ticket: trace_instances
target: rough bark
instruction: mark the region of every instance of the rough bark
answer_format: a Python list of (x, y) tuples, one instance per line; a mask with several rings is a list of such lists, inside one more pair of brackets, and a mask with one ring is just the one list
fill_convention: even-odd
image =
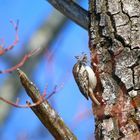
[[(91, 51), (91, 58), (92, 64), (98, 78), (98, 84), (96, 89), (97, 93), (95, 94), (97, 99), (101, 102), (101, 106), (97, 106), (93, 104), (93, 111), (96, 118), (96, 129), (95, 134), (96, 136), (96, 140), (115, 140), (120, 139), (125, 140), (127, 139), (132, 140), (136, 140), (140, 139), (140, 77), (140, 31), (140, 0), (131, 1), (133, 0), (89, 0), (89, 14), (90, 18), (89, 33), (90, 39), (89, 43), (89, 47)], [(97, 66), (94, 68), (95, 62)]]

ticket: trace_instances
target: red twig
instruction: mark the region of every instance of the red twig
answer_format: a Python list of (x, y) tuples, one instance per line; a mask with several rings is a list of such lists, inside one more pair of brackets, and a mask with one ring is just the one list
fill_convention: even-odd
[(54, 88), (53, 92), (52, 93), (48, 95), (47, 99), (51, 98), (54, 94), (58, 92), (63, 88), (63, 84), (61, 84), (58, 88), (57, 84)]
[(0, 100), (15, 107), (22, 108), (28, 108), (36, 106), (40, 104), (46, 100), (47, 99), (48, 99), (53, 95), (60, 90), (62, 90), (60, 89), (64, 86), (61, 85), (58, 89), (56, 85), (54, 88), (54, 89), (50, 95), (46, 98), (45, 98), (47, 94), (46, 91), (46, 87), (45, 89), (42, 96), (41, 95), (38, 101), (34, 103), (31, 103), (28, 101), (27, 100), (25, 105), (21, 105), (17, 103), (19, 103), (19, 99), (17, 99), (17, 101), (15, 103), (11, 101), (7, 100), (2, 97), (0, 97)]
[(10, 73), (20, 67), (33, 55), (37, 53), (40, 49), (41, 48), (38, 48), (34, 50), (25, 55), (22, 59), (18, 64), (14, 66), (9, 69), (8, 69), (1, 71), (0, 69), (0, 74), (9, 73)]
[(40, 104), (45, 100), (46, 95), (46, 91), (45, 91), (42, 96), (41, 95), (39, 99), (36, 103), (32, 103), (32, 104), (28, 101), (26, 101), (26, 105), (22, 105), (18, 104), (19, 100), (18, 98), (17, 101), (15, 103), (11, 101), (7, 100), (2, 97), (0, 97), (0, 100), (4, 101), (6, 103), (11, 105), (15, 107), (22, 108), (28, 108), (39, 105)]
[(37, 102), (35, 103), (30, 104), (29, 101), (26, 101), (26, 105), (22, 105), (18, 104), (18, 102), (15, 103), (11, 101), (7, 100), (2, 97), (0, 97), (0, 100), (4, 101), (6, 103), (11, 105), (15, 107), (22, 108), (28, 108), (39, 105), (40, 104), (45, 100), (45, 96), (47, 95), (43, 94)]
[[(18, 23), (15, 23), (11, 20), (10, 22), (13, 26), (16, 32), (15, 40), (14, 41), (9, 47), (5, 48), (4, 48), (3, 44), (1, 45), (0, 46), (0, 55), (2, 55), (6, 53), (6, 52), (10, 50), (16, 46), (19, 40), (18, 31), (18, 27), (19, 21), (16, 22)], [(4, 42), (4, 41), (3, 40), (3, 42)]]

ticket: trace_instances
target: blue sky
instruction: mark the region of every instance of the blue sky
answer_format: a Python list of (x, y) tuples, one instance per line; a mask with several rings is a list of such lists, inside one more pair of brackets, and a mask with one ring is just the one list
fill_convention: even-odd
[[(64, 82), (64, 88), (52, 97), (49, 101), (55, 109), (78, 138), (78, 139), (83, 140), (87, 139), (92, 133), (94, 128), (93, 116), (88, 117), (88, 114), (81, 122), (77, 123), (73, 120), (76, 114), (84, 112), (91, 109), (91, 102), (86, 100), (80, 93), (72, 75), (72, 67), (76, 61), (74, 56), (82, 53), (80, 52), (86, 52), (89, 56), (88, 43), (88, 33), (83, 29), (71, 21), (69, 20), (67, 24), (61, 31), (55, 40), (52, 45), (52, 49), (59, 48), (55, 54), (52, 65), (53, 66), (53, 70), (50, 75), (48, 68), (49, 63), (46, 60), (46, 56), (43, 56), (33, 73), (34, 78), (33, 79), (36, 85), (39, 87), (40, 91), (43, 91), (47, 82), (49, 87), (48, 89), (50, 93), (56, 84), (60, 85)], [(18, 19), (20, 22), (19, 29), (19, 33), (20, 41), (17, 47), (10, 51), (11, 55), (18, 55), (18, 52), (22, 51), (24, 42), (28, 42), (34, 33), (40, 26), (44, 20), (51, 12), (53, 8), (49, 3), (44, 0), (37, 1), (33, 0), (0, 0), (0, 37), (5, 39), (6, 44), (10, 44), (14, 37), (14, 31), (12, 27), (9, 22), (11, 19), (15, 21)], [(30, 109), (23, 109), (13, 108), (9, 118), (4, 127), (2, 132), (2, 136), (4, 140), (15, 140), (20, 134), (24, 133), (29, 135), (29, 140), (34, 139), (39, 140), (41, 139), (36, 137), (35, 133), (38, 127), (43, 127), (38, 119)], [(28, 98), (24, 92), (21, 92), (20, 100), (24, 103)], [(81, 5), (86, 8), (88, 1), (84, 1)], [(1, 62), (1, 69), (5, 68), (4, 62)], [(48, 139), (53, 140), (53, 136), (49, 135)], [(28, 66), (28, 63), (24, 64)], [(53, 79), (51, 78), (53, 74)]]

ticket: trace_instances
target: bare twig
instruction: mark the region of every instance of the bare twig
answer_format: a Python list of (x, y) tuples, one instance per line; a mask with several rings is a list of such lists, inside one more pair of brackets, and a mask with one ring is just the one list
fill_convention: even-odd
[[(45, 88), (43, 93), (38, 100), (39, 101), (33, 102), (35, 103), (31, 103), (28, 101), (27, 100), (25, 105), (19, 104), (19, 98), (17, 98), (16, 102), (13, 102), (4, 98), (0, 96), (0, 100), (8, 104), (14, 106), (12, 107), (23, 108), (29, 108), (34, 107), (40, 104), (46, 100), (46, 99), (50, 99), (52, 96), (63, 88), (63, 85), (62, 85), (59, 87), (55, 86), (52, 92), (46, 97), (47, 93), (46, 94), (47, 88), (48, 87)], [(25, 74), (24, 76), (22, 72), (21, 74), (21, 70), (18, 68), (17, 67), (18, 74), (19, 72), (19, 77), (23, 76), (24, 78)], [(35, 85), (31, 83), (30, 88), (32, 88), (33, 86), (33, 89)], [(29, 80), (28, 82), (30, 82)]]
[(0, 97), (0, 100), (8, 104), (18, 108), (28, 108), (36, 106), (40, 104), (44, 101), (46, 96), (46, 92), (44, 92), (43, 95), (41, 95), (38, 101), (34, 103), (31, 104), (29, 101), (26, 101), (26, 105), (23, 105), (19, 104), (19, 100), (18, 97), (16, 103), (13, 102), (6, 99), (2, 97)]
[[(18, 31), (18, 27), (19, 21), (16, 22), (18, 23), (13, 23), (15, 22), (11, 20), (10, 22), (13, 26), (16, 32), (16, 34), (14, 42), (6, 48), (5, 49), (3, 45), (5, 44), (0, 45), (0, 55), (3, 55), (8, 51), (14, 48), (17, 44), (19, 40)], [(4, 42), (4, 40), (1, 41)]]
[(16, 65), (8, 69), (1, 71), (0, 69), (0, 74), (9, 73), (13, 71), (22, 66), (23, 66), (23, 65), (30, 57), (38, 52), (40, 48), (38, 48), (34, 50), (25, 55), (20, 62)]
[(55, 86), (53, 91), (52, 92), (52, 93), (47, 96), (47, 99), (50, 99), (52, 96), (63, 88), (63, 84), (61, 85), (59, 86), (61, 87), (57, 87), (57, 85)]
[[(65, 124), (63, 121), (56, 112), (50, 105), (48, 102), (48, 101), (45, 100), (45, 101), (38, 105), (39, 106), (31, 107), (31, 108), (38, 117), (40, 120), (44, 125), (50, 132), (55, 138), (55, 139), (64, 140), (71, 140), (69, 139), (75, 140), (77, 139), (74, 135)], [(41, 96), (39, 91), (36, 87), (28, 78), (23, 71), (19, 70), (18, 71), (21, 82), (27, 93), (31, 98), (33, 102), (37, 102), (40, 98)]]
[(79, 25), (87, 30), (88, 28), (89, 19), (88, 16), (88, 12), (77, 4), (71, 0), (46, 0), (51, 4), (58, 10), (66, 16), (75, 22)]

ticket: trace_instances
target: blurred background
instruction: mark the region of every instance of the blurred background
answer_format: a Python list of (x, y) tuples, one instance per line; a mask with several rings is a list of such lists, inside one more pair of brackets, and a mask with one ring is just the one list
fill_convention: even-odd
[[(8, 52), (0, 58), (0, 70), (7, 69), (19, 63), (22, 58), (27, 52), (40, 47), (41, 49), (38, 53), (30, 58), (21, 68), (29, 77), (35, 84), (42, 93), (47, 83), (48, 87), (47, 90), (47, 94), (51, 93), (56, 85), (60, 87), (63, 83), (64, 87), (49, 99), (49, 102), (62, 118), (67, 125), (80, 140), (93, 139), (94, 124), (94, 120), (91, 109), (91, 102), (86, 100), (81, 94), (74, 80), (72, 73), (72, 68), (76, 61), (74, 56), (79, 55), (83, 52), (87, 53), (89, 57), (88, 42), (88, 32), (70, 20), (65, 17), (57, 11), (45, 0), (36, 1), (34, 0), (0, 0), (0, 39), (4, 39), (5, 42), (4, 47), (11, 45), (15, 38), (15, 31), (13, 27), (9, 21), (11, 20), (15, 21), (19, 20), (19, 43), (15, 48)], [(27, 109), (16, 108), (9, 105), (0, 101), (0, 140), (52, 140), (54, 139), (51, 135), (35, 115), (29, 108)], [(29, 98), (24, 90), (21, 85), (18, 77), (16, 72), (9, 74), (0, 74), (0, 96), (8, 100), (15, 102), (18, 97), (20, 100), (19, 104), (25, 104), (26, 100), (29, 100)], [(88, 10), (88, 1), (82, 0), (77, 2), (84, 8)]]

